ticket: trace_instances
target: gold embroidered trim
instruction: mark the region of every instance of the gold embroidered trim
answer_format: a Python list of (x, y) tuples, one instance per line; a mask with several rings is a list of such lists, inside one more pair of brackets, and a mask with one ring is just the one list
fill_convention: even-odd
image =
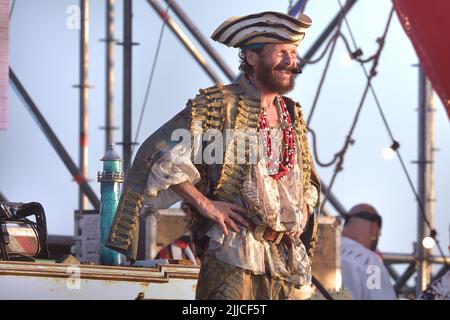
[[(296, 134), (300, 143), (301, 151), (301, 155), (303, 167), (302, 166), (303, 189), (304, 191), (309, 189), (311, 186), (311, 174), (315, 172), (312, 156), (310, 151), (308, 142), (307, 137), (307, 126), (302, 113), (301, 106), (296, 102), (295, 113), (295, 128)], [(318, 237), (318, 217), (311, 216), (310, 219), (313, 219), (313, 228), (309, 245), (308, 254), (311, 259), (314, 255), (314, 254)], [(320, 201), (318, 197), (316, 205), (318, 208), (320, 205)], [(320, 190), (316, 190), (319, 194), (320, 197)]]
[(302, 113), (301, 106), (296, 102), (295, 111), (295, 131), (297, 138), (300, 143), (302, 166), (302, 175), (303, 191), (308, 190), (311, 184), (311, 172), (313, 169), (313, 162), (311, 154), (309, 148), (307, 137), (307, 126)]
[(136, 193), (129, 189), (127, 189), (122, 195), (121, 200), (117, 209), (114, 223), (111, 229), (109, 240), (111, 246), (125, 250), (131, 245), (133, 238), (133, 234), (137, 227), (139, 216), (139, 211), (142, 207), (144, 198), (142, 194)]
[(244, 156), (238, 159), (238, 141), (236, 133), (245, 133), (249, 130), (255, 130), (255, 133), (259, 126), (259, 119), (261, 108), (259, 104), (247, 100), (240, 96), (239, 99), (235, 121), (234, 128), (230, 142), (226, 147), (224, 159), (226, 159), (226, 163), (222, 167), (218, 180), (214, 188), (213, 194), (218, 195), (225, 200), (232, 201), (240, 194), (240, 186), (248, 168), (250, 149), (251, 148), (250, 143), (245, 143)]
[(199, 94), (195, 98), (188, 101), (188, 104), (191, 108), (191, 116), (190, 131), (194, 138), (194, 139), (208, 129), (215, 129), (222, 130), (224, 122), (224, 98), (223, 85), (219, 84), (208, 88), (199, 90)]
[(259, 226), (258, 224), (253, 232), (253, 234), (254, 238), (258, 241), (263, 242), (265, 241), (264, 238), (263, 238), (266, 227), (266, 225), (260, 224)]

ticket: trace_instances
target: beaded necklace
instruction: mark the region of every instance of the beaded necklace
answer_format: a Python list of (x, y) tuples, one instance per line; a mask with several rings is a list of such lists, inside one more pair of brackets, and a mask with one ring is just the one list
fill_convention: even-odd
[(282, 161), (275, 160), (273, 164), (271, 159), (273, 155), (272, 150), (272, 141), (267, 119), (266, 110), (264, 109), (260, 117), (260, 131), (263, 136), (263, 140), (268, 160), (267, 167), (279, 167), (276, 173), (270, 175), (273, 179), (278, 180), (285, 176), (292, 167), (293, 169), (295, 152), (295, 136), (289, 113), (283, 100), (280, 96), (277, 96), (277, 105), (279, 109), (281, 117), (281, 127), (283, 134)]

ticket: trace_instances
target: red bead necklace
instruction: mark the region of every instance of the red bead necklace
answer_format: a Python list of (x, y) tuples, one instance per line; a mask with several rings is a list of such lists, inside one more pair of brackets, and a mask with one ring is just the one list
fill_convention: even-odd
[[(294, 167), (295, 149), (295, 136), (289, 113), (283, 100), (280, 96), (277, 96), (277, 101), (281, 112), (281, 127), (283, 131), (283, 137), (282, 160), (274, 163), (278, 168), (278, 172), (270, 175), (274, 179), (278, 180), (285, 176), (290, 169)], [(260, 128), (265, 146), (267, 158), (272, 158), (272, 141), (265, 111), (262, 111), (260, 118)], [(268, 166), (268, 167), (272, 165), (269, 159)]]

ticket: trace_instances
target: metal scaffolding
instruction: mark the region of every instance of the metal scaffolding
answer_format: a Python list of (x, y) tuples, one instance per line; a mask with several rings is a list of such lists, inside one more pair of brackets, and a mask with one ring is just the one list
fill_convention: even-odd
[(114, 131), (117, 127), (114, 127), (114, 92), (115, 78), (114, 74), (115, 42), (116, 44), (114, 33), (115, 35), (115, 0), (106, 0), (106, 35), (105, 39), (106, 47), (106, 93), (105, 91), (106, 99), (105, 126), (103, 129), (105, 129), (105, 151), (109, 145), (114, 144)]
[[(79, 162), (80, 172), (82, 179), (86, 180), (88, 175), (88, 105), (89, 91), (88, 72), (89, 62), (88, 58), (89, 42), (89, 0), (80, 0), (81, 21), (80, 40), (80, 64), (79, 68), (80, 76), (80, 81), (79, 85), (80, 93), (79, 100), (80, 98), (79, 129)], [(87, 210), (87, 200), (81, 188), (79, 191), (79, 210)]]
[[(436, 263), (446, 265), (435, 276), (443, 274), (450, 263), (450, 257), (434, 256), (422, 246), (422, 239), (430, 234), (434, 226), (434, 112), (431, 86), (420, 69), (419, 102), (419, 127), (418, 178), (419, 192), (417, 242), (413, 254), (384, 254), (384, 261), (390, 274), (395, 281), (395, 289), (406, 296), (413, 296), (422, 292), (431, 281), (431, 265)], [(79, 210), (86, 210), (88, 199), (95, 209), (99, 209), (99, 200), (87, 181), (88, 169), (88, 94), (89, 87), (88, 76), (89, 0), (80, 0), (81, 16), (80, 49), (80, 84), (80, 144), (79, 167), (77, 167), (38, 109), (36, 105), (11, 69), (9, 77), (13, 87), (23, 100), (47, 138), (80, 187), (79, 196)], [(123, 71), (123, 149), (124, 172), (128, 169), (131, 163), (131, 148), (133, 144), (131, 133), (132, 127), (132, 49), (137, 43), (132, 43), (132, 0), (123, 0), (123, 16), (124, 20), (123, 33)], [(115, 0), (107, 0), (106, 7), (107, 26), (106, 31), (106, 92), (105, 147), (114, 142), (113, 130), (114, 126), (114, 10)], [(176, 23), (165, 12), (155, 0), (146, 0), (169, 27), (190, 54), (215, 84), (220, 81), (220, 77)], [(174, 0), (165, 0), (181, 21), (194, 36), (216, 65), (230, 81), (235, 79), (234, 73), (214, 50), (186, 14)], [(310, 60), (336, 28), (342, 16), (349, 12), (357, 0), (347, 0), (344, 6), (330, 22), (306, 53), (302, 60)], [(327, 185), (323, 184), (323, 193), (328, 194), (328, 199), (339, 214), (344, 215), (347, 211), (334, 194), (328, 191)], [(406, 271), (400, 276), (392, 266), (392, 264), (407, 264)], [(411, 276), (417, 272), (416, 288), (411, 288), (406, 285)], [(305, 2), (300, 0), (293, 9), (300, 8)], [(0, 192), (0, 199), (4, 198)], [(430, 226), (426, 223), (428, 219)]]
[(431, 249), (425, 249), (421, 242), (425, 237), (430, 236), (431, 230), (434, 229), (434, 199), (435, 197), (434, 188), (434, 109), (433, 92), (431, 84), (424, 74), (423, 69), (419, 66), (419, 98), (418, 121), (419, 126), (418, 149), (418, 190), (420, 202), (418, 204), (418, 223), (417, 230), (418, 276), (416, 292), (417, 295), (424, 291), (429, 284), (431, 279), (431, 264), (429, 260), (431, 253)]
[(165, 0), (168, 5), (187, 28), (190, 32), (201, 45), (217, 65), (227, 77), (229, 81), (234, 81), (236, 78), (236, 76), (232, 70), (214, 49), (208, 41), (194, 24), (186, 13), (182, 9), (174, 0)]
[[(156, 12), (162, 20), (166, 23), (177, 38), (180, 41), (190, 54), (207, 74), (214, 83), (221, 83), (220, 78), (215, 71), (215, 70), (210, 67), (207, 61), (186, 35), (182, 31), (176, 23), (162, 8), (155, 0), (146, 0)], [(172, 0), (172, 5), (174, 3)]]
[[(405, 294), (405, 296), (417, 297), (420, 293), (424, 291), (431, 282), (445, 273), (450, 263), (450, 257), (432, 255), (432, 249), (426, 249), (422, 243), (425, 237), (433, 237), (434, 227), (435, 194), (434, 189), (434, 154), (435, 150), (434, 133), (434, 110), (433, 92), (431, 84), (424, 74), (423, 70), (419, 65), (418, 108), (418, 159), (416, 162), (418, 165), (418, 190), (417, 219), (418, 223), (417, 228), (417, 240), (412, 254), (399, 254), (387, 253), (383, 254), (384, 261), (388, 268), (390, 274), (395, 282), (395, 288), (397, 292)], [(400, 277), (390, 266), (394, 264), (406, 264), (409, 266)], [(433, 280), (431, 276), (433, 264), (444, 265), (436, 274)], [(407, 281), (416, 273), (415, 287), (407, 287)]]
[(123, 46), (123, 129), (123, 138), (122, 142), (123, 152), (123, 169), (126, 173), (130, 167), (132, 142), (132, 53), (133, 45), (137, 45), (132, 40), (132, 21), (133, 15), (132, 11), (133, 5), (133, 0), (124, 0), (123, 3), (124, 8), (123, 15), (123, 43), (121, 43)]

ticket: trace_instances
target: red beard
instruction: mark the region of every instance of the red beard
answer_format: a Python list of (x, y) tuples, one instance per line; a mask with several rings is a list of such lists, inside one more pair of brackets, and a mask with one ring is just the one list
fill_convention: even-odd
[[(292, 72), (292, 68), (282, 66), (279, 64), (273, 68), (266, 63), (263, 59), (260, 59), (256, 74), (256, 79), (263, 87), (271, 92), (276, 93), (282, 95), (290, 91), (294, 88), (295, 83), (294, 79), (294, 75)], [(278, 79), (273, 73), (278, 70), (281, 71), (286, 71), (290, 72), (290, 76), (288, 82)]]

